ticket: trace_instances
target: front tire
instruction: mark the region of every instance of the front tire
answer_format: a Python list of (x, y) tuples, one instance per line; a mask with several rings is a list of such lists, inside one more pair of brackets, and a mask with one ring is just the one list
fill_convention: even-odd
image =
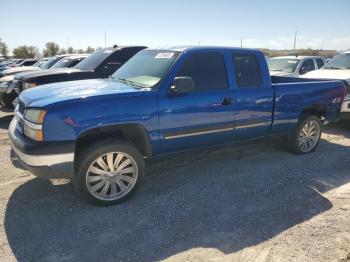
[(297, 154), (306, 154), (314, 151), (317, 147), (319, 143), (322, 132), (322, 124), (319, 118), (315, 116), (311, 115), (304, 117), (300, 119), (294, 131), (288, 136), (287, 140), (287, 144), (290, 151)]
[(77, 158), (76, 171), (73, 180), (74, 186), (81, 197), (88, 203), (96, 205), (111, 205), (119, 203), (130, 197), (135, 191), (141, 182), (145, 172), (145, 166), (143, 157), (136, 147), (127, 141), (111, 139), (107, 139), (93, 144), (82, 151)]

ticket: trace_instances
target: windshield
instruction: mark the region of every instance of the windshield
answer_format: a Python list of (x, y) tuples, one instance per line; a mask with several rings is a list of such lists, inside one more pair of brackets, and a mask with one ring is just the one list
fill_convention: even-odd
[(336, 56), (324, 66), (324, 69), (350, 69), (350, 54), (341, 54), (343, 55), (338, 55)]
[(47, 69), (51, 67), (62, 58), (57, 57), (53, 57), (49, 59), (41, 65), (40, 66), (41, 69)]
[(114, 52), (114, 50), (110, 49), (106, 49), (104, 50), (100, 50), (95, 52), (86, 58), (81, 62), (76, 65), (75, 68), (77, 68), (81, 70), (93, 70), (97, 68), (106, 58)]
[(68, 67), (71, 61), (72, 60), (68, 58), (64, 58), (62, 59), (57, 62), (52, 66), (50, 67), (51, 69), (58, 68), (64, 68)]
[(142, 87), (150, 88), (157, 84), (166, 74), (171, 66), (179, 55), (180, 52), (168, 51), (145, 50), (138, 53), (127, 62), (119, 69), (112, 75), (112, 78)]
[(290, 73), (294, 72), (296, 68), (300, 61), (300, 59), (281, 58), (275, 58), (267, 60), (268, 66), (270, 71), (281, 71), (285, 72)]
[(44, 61), (40, 60), (38, 61), (31, 66), (36, 67), (40, 67), (41, 64), (43, 64), (43, 62)]

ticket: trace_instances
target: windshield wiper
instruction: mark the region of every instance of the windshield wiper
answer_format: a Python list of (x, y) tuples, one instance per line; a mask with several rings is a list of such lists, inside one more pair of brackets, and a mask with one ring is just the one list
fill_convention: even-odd
[(135, 86), (143, 88), (145, 87), (140, 84), (136, 82), (123, 78), (113, 78), (112, 76), (112, 78), (125, 83), (131, 85), (135, 87)]

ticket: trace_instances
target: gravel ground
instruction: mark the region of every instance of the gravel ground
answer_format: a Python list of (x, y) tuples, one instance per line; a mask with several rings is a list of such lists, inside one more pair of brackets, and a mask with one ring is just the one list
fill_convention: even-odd
[(299, 156), (286, 152), (277, 140), (256, 141), (215, 150), (185, 154), (147, 163), (148, 173), (143, 185), (133, 198), (121, 205), (109, 207), (93, 207), (79, 201), (71, 185), (63, 180), (50, 183), (36, 178), (21, 168), (11, 153), (6, 131), (12, 114), (0, 113), (0, 261), (152, 261), (156, 260), (187, 261), (350, 261), (350, 121), (327, 127), (317, 151), (309, 155)]

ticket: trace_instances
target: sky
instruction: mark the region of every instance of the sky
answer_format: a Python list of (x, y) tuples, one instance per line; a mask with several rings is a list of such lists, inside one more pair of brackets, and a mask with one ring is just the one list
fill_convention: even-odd
[(243, 47), (278, 49), (293, 49), (294, 35), (298, 30), (296, 48), (306, 48), (346, 50), (350, 49), (350, 0), (226, 0), (179, 0), (175, 1), (157, 0), (92, 0), (58, 0), (54, 1), (32, 0), (0, 0), (0, 37), (11, 49), (20, 45), (32, 45), (42, 49), (47, 41), (54, 41), (64, 48), (69, 45), (75, 48), (98, 47), (105, 47), (105, 33), (107, 47), (115, 44), (122, 45), (145, 45), (151, 47), (158, 47), (192, 45), (211, 45), (240, 46), (242, 41)]

